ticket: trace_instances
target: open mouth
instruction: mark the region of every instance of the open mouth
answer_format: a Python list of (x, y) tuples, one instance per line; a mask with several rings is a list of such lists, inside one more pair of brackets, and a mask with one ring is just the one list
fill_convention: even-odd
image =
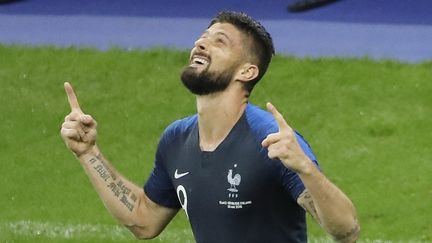
[(194, 55), (191, 60), (191, 62), (190, 66), (197, 67), (206, 67), (209, 63), (209, 59), (206, 57), (202, 56)]

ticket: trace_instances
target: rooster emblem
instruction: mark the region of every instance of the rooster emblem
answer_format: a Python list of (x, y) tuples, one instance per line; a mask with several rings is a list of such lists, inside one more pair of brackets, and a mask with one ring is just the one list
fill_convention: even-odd
[[(232, 192), (238, 192), (238, 189), (235, 187), (238, 186), (240, 184), (241, 180), (241, 175), (239, 174), (235, 174), (233, 177), (233, 170), (231, 169), (229, 169), (227, 177), (227, 179), (230, 184), (230, 188), (226, 189), (229, 191)], [(237, 167), (237, 164), (235, 164), (234, 167)]]

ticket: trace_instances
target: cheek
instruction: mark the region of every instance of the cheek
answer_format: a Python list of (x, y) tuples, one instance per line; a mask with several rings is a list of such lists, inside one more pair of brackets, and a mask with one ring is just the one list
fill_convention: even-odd
[(193, 54), (196, 48), (197, 47), (195, 47), (191, 49), (189, 57), (189, 60), (191, 60)]
[(213, 55), (209, 66), (209, 70), (218, 71), (225, 71), (229, 69), (232, 69), (233, 66), (237, 65), (238, 61), (237, 58), (232, 55), (215, 55), (213, 58)]

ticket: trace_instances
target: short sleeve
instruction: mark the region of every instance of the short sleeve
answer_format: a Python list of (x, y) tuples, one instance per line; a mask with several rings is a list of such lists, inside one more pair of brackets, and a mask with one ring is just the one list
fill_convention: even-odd
[(180, 208), (181, 206), (178, 200), (177, 195), (170, 178), (164, 166), (164, 160), (163, 156), (164, 150), (164, 139), (162, 138), (158, 146), (157, 153), (156, 151), (155, 165), (151, 173), (149, 178), (144, 186), (144, 190), (147, 196), (154, 202), (162, 206), (173, 208)]

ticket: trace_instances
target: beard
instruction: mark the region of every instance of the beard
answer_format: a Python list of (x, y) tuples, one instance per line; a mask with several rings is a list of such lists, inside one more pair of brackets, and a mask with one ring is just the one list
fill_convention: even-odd
[(190, 92), (196, 95), (206, 95), (219, 92), (226, 90), (230, 83), (234, 74), (235, 68), (232, 68), (219, 73), (208, 71), (209, 65), (203, 71), (199, 72), (196, 71), (196, 68), (188, 66), (183, 69), (183, 71), (181, 75), (181, 79), (186, 88), (188, 88)]

